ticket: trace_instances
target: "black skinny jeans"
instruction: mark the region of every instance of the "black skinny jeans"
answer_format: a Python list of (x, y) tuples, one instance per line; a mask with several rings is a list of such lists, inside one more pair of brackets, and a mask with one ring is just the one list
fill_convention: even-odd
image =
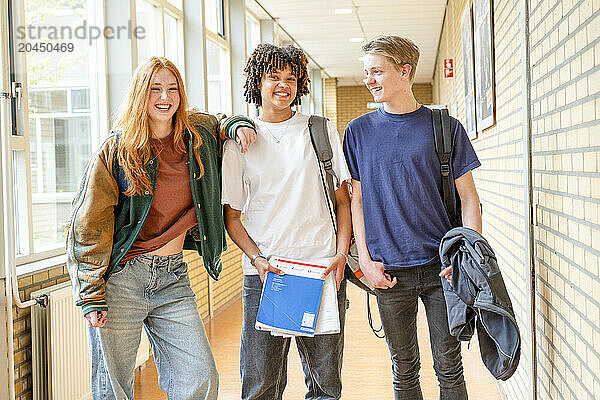
[(396, 400), (423, 400), (419, 381), (420, 359), (416, 320), (419, 297), (425, 306), (433, 358), (433, 364), (440, 386), (440, 400), (464, 400), (468, 399), (463, 372), (460, 343), (449, 332), (445, 301), (440, 278), (441, 265), (440, 263), (428, 266), (407, 268), (389, 273), (392, 278), (396, 277), (397, 283), (394, 287), (384, 290), (376, 289), (379, 310), (392, 360), (394, 393)]

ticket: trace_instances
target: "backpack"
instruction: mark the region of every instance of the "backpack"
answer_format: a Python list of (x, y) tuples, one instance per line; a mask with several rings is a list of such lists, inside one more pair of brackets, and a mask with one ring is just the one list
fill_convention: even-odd
[[(338, 179), (332, 166), (333, 151), (332, 151), (328, 135), (327, 123), (328, 119), (320, 116), (313, 115), (309, 117), (308, 124), (312, 145), (320, 165), (319, 170), (329, 212), (334, 231), (337, 235), (335, 188), (338, 182)], [(344, 277), (349, 281), (366, 292), (367, 318), (370, 326), (374, 334), (379, 338), (383, 338), (386, 336), (378, 334), (383, 330), (383, 325), (377, 329), (373, 327), (371, 315), (369, 294), (375, 295), (373, 288), (369, 285), (360, 268), (358, 261), (358, 253), (353, 237), (350, 248), (344, 273)], [(322, 174), (325, 170), (325, 176)]]
[[(462, 226), (460, 207), (460, 201), (456, 201), (456, 192), (452, 181), (453, 175), (451, 161), (453, 146), (453, 140), (450, 125), (450, 117), (447, 109), (432, 109), (432, 114), (436, 153), (440, 162), (440, 169), (442, 177), (442, 185), (444, 205), (453, 227)], [(318, 160), (323, 168), (319, 169), (324, 190), (328, 200), (327, 203), (334, 230), (337, 234), (336, 219), (335, 184), (338, 179), (332, 167), (333, 152), (329, 140), (327, 126), (327, 118), (312, 114), (309, 118), (308, 125), (312, 144)], [(358, 254), (356, 246), (352, 237), (352, 243), (349, 250), (348, 259), (345, 275), (349, 281), (370, 294), (374, 294), (373, 288), (369, 285), (358, 264)], [(325, 176), (321, 173), (325, 170)]]
[[(338, 182), (338, 179), (332, 166), (333, 151), (332, 151), (328, 135), (327, 124), (328, 119), (320, 116), (313, 115), (309, 117), (308, 125), (312, 144), (318, 160), (323, 168), (319, 168), (324, 191), (326, 195), (328, 208), (335, 233), (337, 234), (335, 188)], [(352, 244), (348, 255), (345, 276), (349, 281), (370, 294), (375, 294), (372, 287), (368, 283), (362, 272), (358, 263), (358, 254), (352, 237)], [(325, 176), (322, 175), (325, 170)]]
[(456, 191), (453, 181), (453, 174), (451, 161), (453, 148), (453, 140), (450, 125), (450, 119), (448, 109), (432, 109), (433, 130), (434, 130), (436, 152), (440, 163), (440, 169), (442, 177), (442, 189), (444, 205), (453, 228), (462, 226), (462, 222), (460, 206), (460, 201), (456, 201), (457, 197)]
[[(434, 132), (436, 153), (440, 162), (440, 169), (442, 177), (442, 188), (444, 204), (447, 214), (453, 227), (462, 226), (460, 207), (460, 201), (456, 201), (456, 190), (452, 181), (453, 177), (451, 161), (452, 157), (453, 142), (448, 109), (432, 109), (433, 130)], [(312, 145), (318, 160), (322, 168), (319, 169), (330, 215), (334, 230), (337, 234), (336, 218), (335, 187), (338, 179), (332, 167), (333, 154), (329, 140), (327, 126), (327, 118), (315, 115), (311, 115), (308, 124)], [(369, 294), (375, 295), (373, 288), (369, 285), (361, 270), (358, 261), (358, 252), (352, 236), (352, 242), (350, 247), (344, 276), (349, 281), (365, 291), (367, 295), (367, 313), (370, 326), (376, 336), (382, 338), (378, 333), (382, 330), (382, 327), (377, 330), (373, 328), (370, 310)]]

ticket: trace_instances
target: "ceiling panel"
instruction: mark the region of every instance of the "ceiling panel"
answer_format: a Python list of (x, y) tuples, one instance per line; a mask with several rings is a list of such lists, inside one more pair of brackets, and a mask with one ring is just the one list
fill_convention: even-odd
[[(299, 44), (325, 71), (329, 76), (339, 78), (341, 84), (361, 84), (363, 77), (363, 65), (358, 59), (361, 55), (361, 43), (350, 43), (349, 37), (362, 37), (368, 40), (380, 34), (391, 34), (403, 36), (413, 40), (420, 49), (421, 55), (415, 82), (431, 82), (445, 8), (446, 0), (395, 0), (330, 0), (326, 1), (320, 0), (247, 0), (248, 3), (260, 3), (259, 7), (255, 4), (249, 4), (253, 10), (262, 6)], [(348, 8), (353, 10), (351, 15), (337, 15), (333, 12), (339, 8)]]

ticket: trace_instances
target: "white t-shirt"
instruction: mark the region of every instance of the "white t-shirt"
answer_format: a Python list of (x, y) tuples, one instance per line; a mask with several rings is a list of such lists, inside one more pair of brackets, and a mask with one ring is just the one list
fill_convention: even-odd
[[(297, 112), (292, 118), (280, 123), (268, 123), (255, 119), (258, 136), (246, 153), (241, 153), (239, 146), (230, 139), (224, 144), (223, 163), (222, 204), (228, 204), (234, 209), (242, 211), (245, 229), (265, 256), (275, 255), (295, 259), (320, 260), (332, 257), (336, 254), (336, 239), (321, 179), (318, 162), (311, 143), (307, 116)], [(334, 125), (328, 122), (328, 131), (333, 154), (333, 169), (338, 179), (338, 186), (344, 181), (349, 181), (350, 177), (337, 131)], [(244, 274), (250, 275), (259, 273), (244, 254), (242, 261)]]

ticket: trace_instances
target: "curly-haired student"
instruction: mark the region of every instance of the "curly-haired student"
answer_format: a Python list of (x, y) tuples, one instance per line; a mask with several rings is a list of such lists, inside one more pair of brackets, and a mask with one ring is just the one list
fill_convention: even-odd
[[(240, 356), (240, 367), (243, 399), (281, 399), (287, 382), (287, 357), (291, 339), (272, 335), (267, 331), (258, 331), (255, 326), (262, 286), (267, 272), (281, 273), (266, 258), (272, 255), (305, 260), (325, 260), (329, 267), (323, 275), (334, 274), (338, 290), (338, 305), (341, 331), (337, 333), (295, 338), (303, 368), (307, 387), (306, 399), (339, 399), (341, 395), (341, 375), (345, 313), (346, 285), (343, 275), (351, 233), (350, 200), (346, 182), (350, 179), (337, 130), (333, 124), (328, 123), (329, 138), (333, 149), (333, 168), (339, 180), (336, 194), (338, 234), (334, 231), (320, 177), (319, 165), (311, 143), (308, 126), (308, 116), (292, 109), (293, 105), (300, 105), (300, 97), (309, 93), (309, 81), (306, 57), (302, 51), (292, 46), (279, 47), (262, 43), (254, 51), (248, 60), (244, 71), (246, 75), (245, 94), (246, 102), (256, 104), (260, 111), (259, 117), (254, 120), (258, 135), (255, 144), (244, 154), (230, 141), (225, 142), (223, 158), (223, 178), (222, 201), (225, 206), (225, 224), (231, 238), (243, 251), (242, 265), (244, 273), (243, 294), (243, 319)], [(242, 211), (244, 215), (243, 225), (241, 219)]]
[(122, 105), (115, 132), (106, 139), (87, 167), (79, 192), (75, 198), (67, 236), (67, 261), (76, 304), (81, 307), (88, 324), (92, 393), (94, 399), (134, 399), (134, 368), (142, 327), (148, 336), (158, 371), (160, 388), (166, 392), (169, 399), (217, 399), (218, 373), (197, 307), (182, 253), (183, 248), (198, 251), (210, 276), (216, 279), (221, 269), (221, 252), (225, 249), (224, 224), (220, 199), (219, 142), (228, 132), (233, 138), (235, 132), (245, 146), (255, 138), (252, 121), (239, 117), (218, 120), (214, 116), (189, 110), (182, 79), (175, 65), (165, 58), (151, 57), (138, 66), (130, 83), (127, 96)]

